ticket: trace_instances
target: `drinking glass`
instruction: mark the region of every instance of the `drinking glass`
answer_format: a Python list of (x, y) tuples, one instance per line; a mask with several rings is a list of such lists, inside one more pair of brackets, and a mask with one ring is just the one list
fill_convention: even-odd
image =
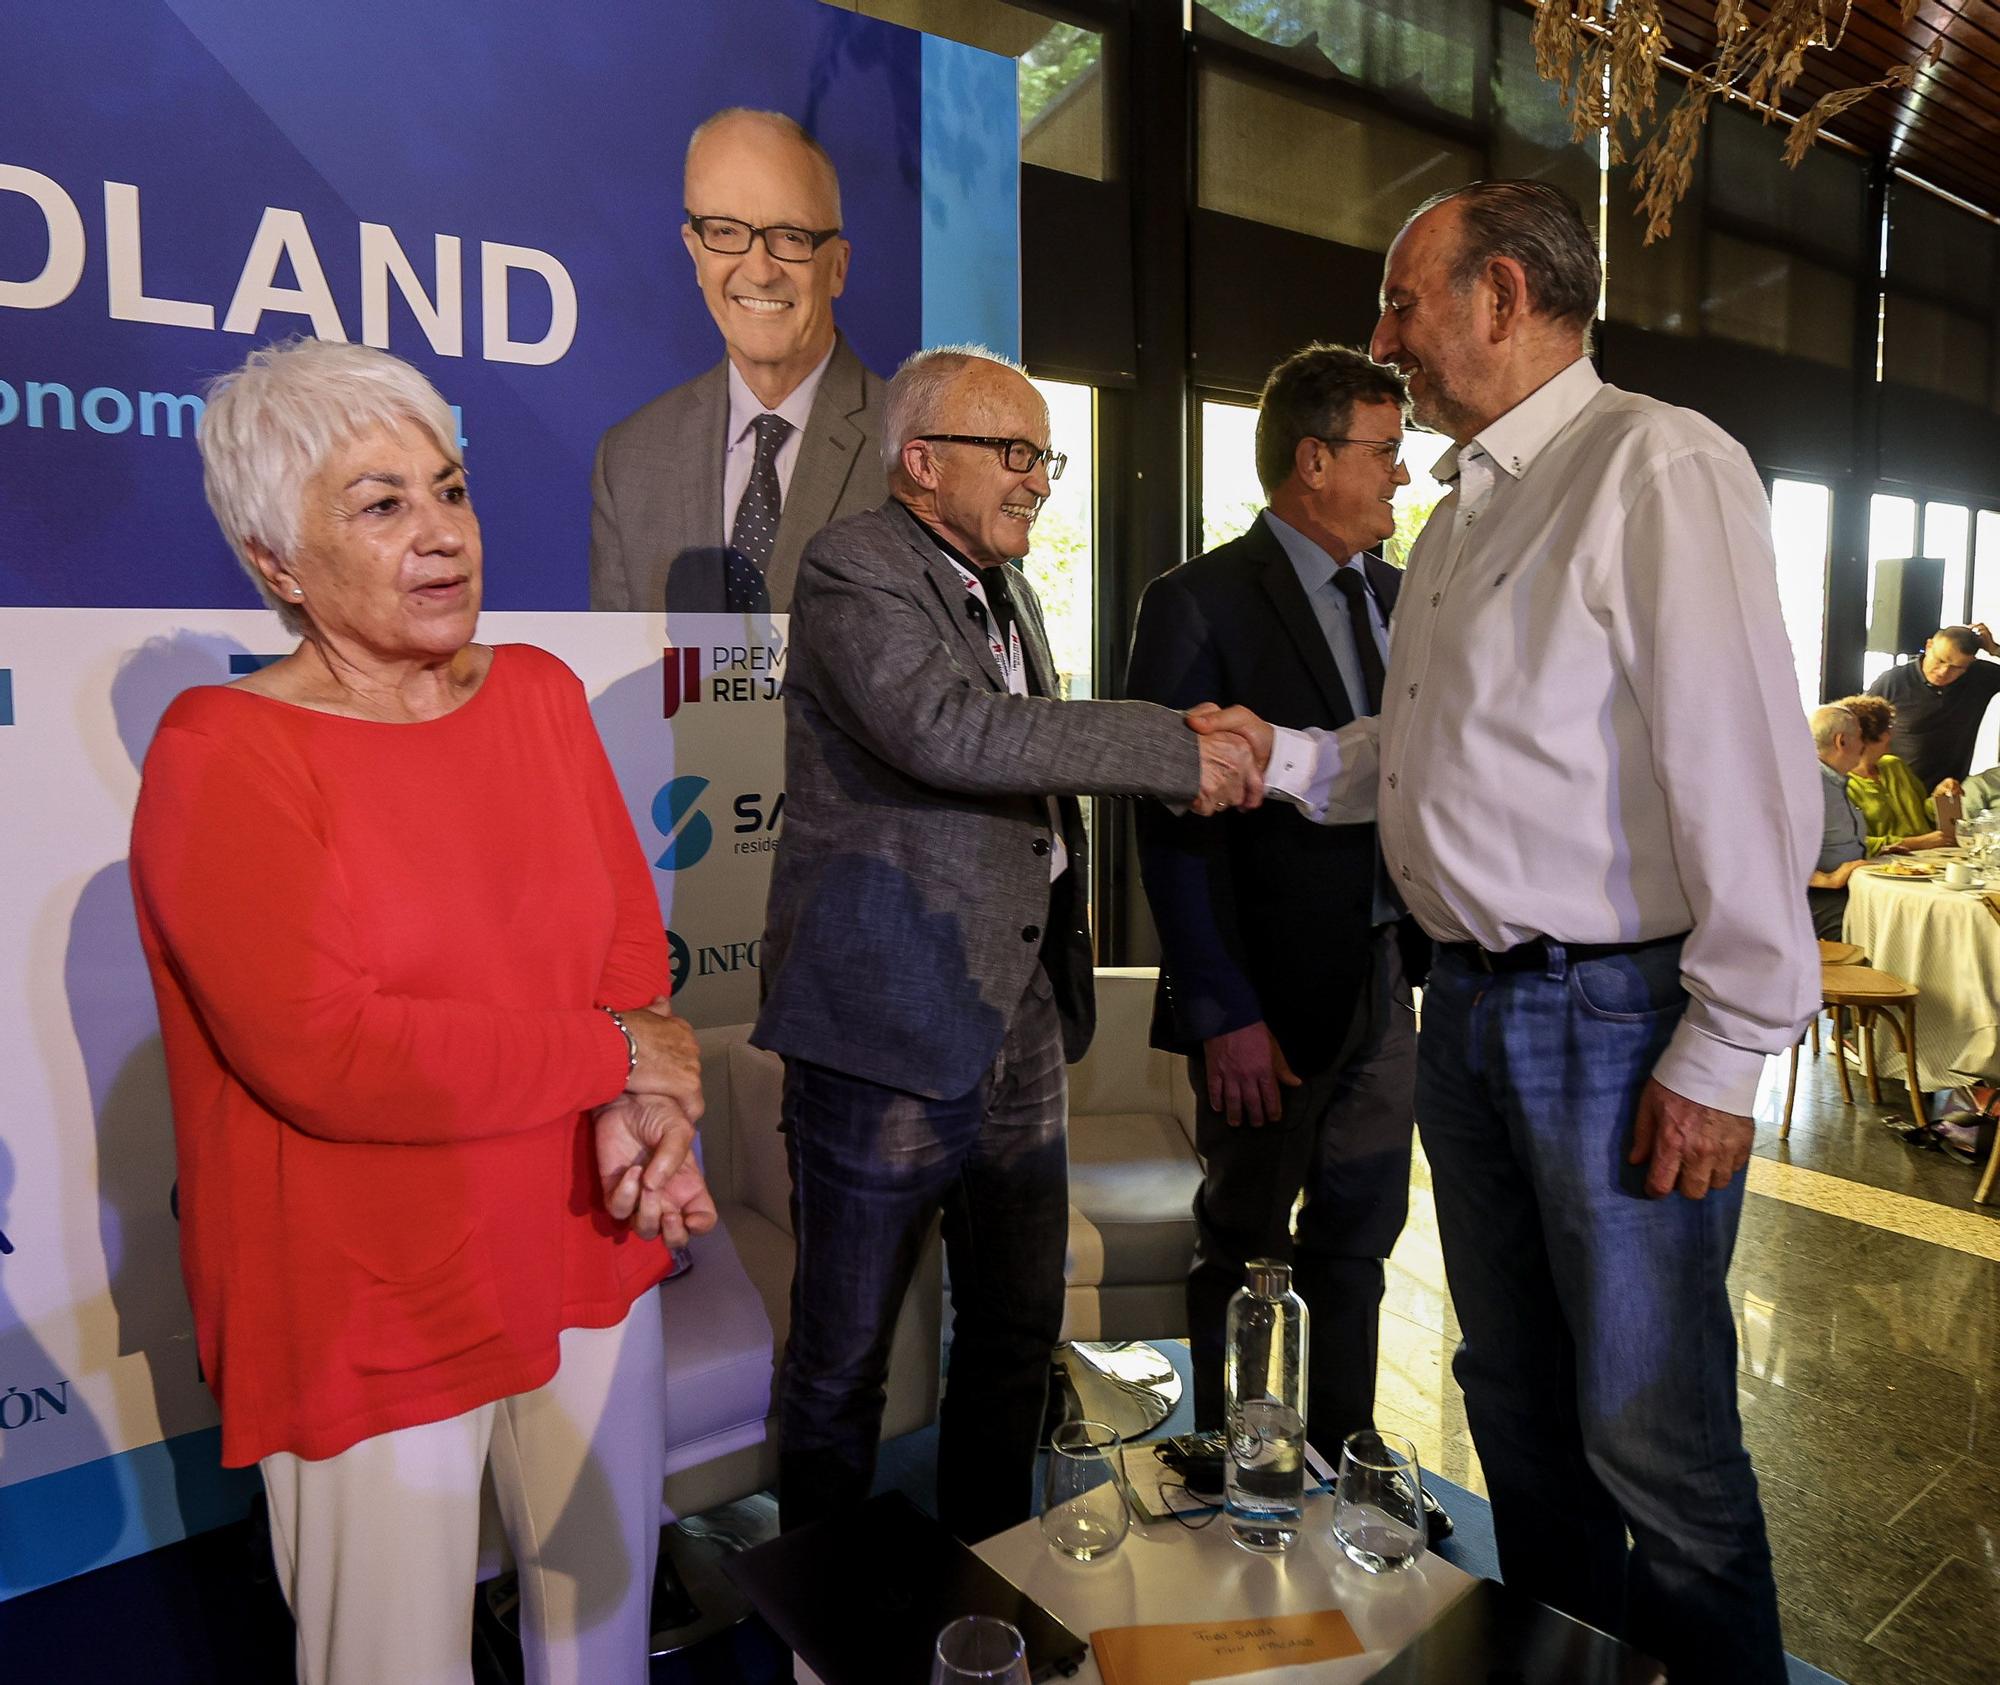
[(1087, 1420), (1065, 1422), (1054, 1431), (1045, 1471), (1044, 1510), (1040, 1521), (1046, 1539), (1056, 1551), (1083, 1562), (1111, 1554), (1126, 1537), (1130, 1524), (1121, 1436), (1106, 1424)]
[(1350, 1560), (1371, 1574), (1406, 1570), (1420, 1558), (1426, 1546), (1426, 1525), (1422, 1506), (1420, 1469), (1414, 1445), (1402, 1436), (1370, 1429), (1348, 1435), (1344, 1443), (1336, 1486), (1333, 1527), (1336, 1540)]
[(1022, 1634), (1010, 1623), (997, 1617), (975, 1615), (957, 1618), (940, 1631), (936, 1644), (929, 1685), (1031, 1685)]

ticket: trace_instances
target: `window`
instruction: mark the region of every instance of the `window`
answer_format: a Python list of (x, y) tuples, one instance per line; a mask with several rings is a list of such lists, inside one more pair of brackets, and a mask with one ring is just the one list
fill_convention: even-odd
[(1204, 399), (1200, 406), (1198, 441), (1200, 548), (1206, 552), (1245, 532), (1266, 501), (1255, 471), (1254, 439), (1257, 411), (1252, 405)]
[(1236, 40), (1292, 65), (1323, 69), (1395, 96), (1470, 119), (1477, 113), (1483, 40), (1491, 26), (1485, 8), (1466, 4), (1464, 0), (1201, 0), (1193, 23), (1197, 34), (1211, 39)]
[(1972, 622), (1993, 625), (2000, 622), (2000, 512), (1982, 508), (1975, 519), (1976, 547), (1973, 558), (1973, 584), (1970, 613)]
[[(1907, 557), (1916, 553), (1917, 504), (1912, 498), (1878, 493), (1871, 497), (1868, 553), (1867, 602), (1871, 619), (1875, 594), (1876, 564), (1881, 559)], [(1867, 685), (1894, 664), (1899, 652), (1870, 648), (1863, 653), (1863, 685)]]
[(1892, 291), (1886, 295), (1883, 337), (1883, 368), (1887, 380), (1982, 406), (1988, 399), (1989, 331), (1982, 320), (1923, 299)]
[(1707, 241), (1708, 284), (1703, 304), (1703, 326), (1709, 334), (1845, 368), (1852, 364), (1854, 288), (1850, 279), (1781, 248), (1710, 232)]
[[(1971, 622), (1991, 626), (2000, 623), (2000, 512), (1984, 508), (1976, 514)], [(1973, 766), (1975, 771), (2000, 764), (2000, 711), (1989, 706), (1975, 745)]]
[(1017, 59), (1021, 155), (1022, 162), (1098, 179), (1109, 175), (1103, 39), (1099, 33), (996, 0), (824, 0), (830, 5)]
[(1301, 97), (1261, 79), (1205, 62), (1198, 73), (1198, 202), (1205, 208), (1370, 251), (1386, 251), (1413, 206), (1437, 190), (1457, 187), (1482, 175), (1478, 151), (1367, 109)]
[(1772, 528), (1781, 608), (1794, 659), (1803, 709), (1810, 712), (1820, 701), (1827, 573), (1830, 539), (1831, 493), (1824, 484), (1779, 478), (1773, 481), (1771, 496)]
[(1969, 540), (1969, 510), (1963, 506), (1930, 501), (1925, 507), (1921, 555), (1943, 558), (1945, 565), (1942, 594), (1942, 623), (1957, 623), (1965, 611), (1968, 582)]
[[(1036, 519), (1030, 552), (1021, 565), (1041, 604), (1060, 693), (1067, 700), (1095, 696), (1094, 676), (1096, 567), (1095, 562), (1096, 506), (1094, 492), (1096, 393), (1089, 385), (1038, 379), (1032, 382), (1050, 408), (1050, 446), (1068, 457), (1062, 478), (1051, 485), (1051, 496)], [(1094, 845), (1098, 834), (1096, 797), (1080, 802), (1086, 837)]]
[(1095, 509), (1094, 477), (1095, 390), (1090, 386), (1037, 379), (1034, 384), (1049, 406), (1052, 448), (1068, 455), (1064, 476), (1052, 485), (1051, 496), (1036, 520), (1032, 546), (1022, 566), (1040, 601), (1062, 693), (1068, 699), (1094, 696)]
[[(1256, 475), (1254, 445), (1257, 411), (1253, 405), (1206, 398), (1201, 404), (1199, 422), (1200, 546), (1205, 552), (1243, 534), (1265, 505), (1265, 495)], [(1448, 447), (1448, 439), (1421, 429), (1407, 428), (1402, 458), (1411, 482), (1398, 489), (1395, 500), (1396, 531), (1383, 546), (1384, 557), (1398, 568), (1406, 565), (1409, 549), (1447, 488), (1431, 478), (1429, 470)]]

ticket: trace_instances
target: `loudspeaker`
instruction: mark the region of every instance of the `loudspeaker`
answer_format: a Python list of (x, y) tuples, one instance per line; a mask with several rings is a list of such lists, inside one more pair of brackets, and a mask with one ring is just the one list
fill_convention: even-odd
[(1941, 626), (1944, 559), (1935, 557), (1878, 559), (1874, 564), (1874, 585), (1867, 636), (1868, 650), (1902, 656), (1920, 649)]

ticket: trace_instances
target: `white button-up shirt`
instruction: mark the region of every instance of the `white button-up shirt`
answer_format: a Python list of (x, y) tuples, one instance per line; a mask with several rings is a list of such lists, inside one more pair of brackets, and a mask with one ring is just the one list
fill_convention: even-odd
[[(755, 421), (767, 411), (731, 360), (726, 375), (729, 401), (723, 476), (722, 532), (727, 540), (754, 465), (756, 444)], [(783, 500), (787, 495), (816, 393), (833, 354), (831, 347), (824, 358), (784, 400), (767, 413), (777, 413), (792, 425), (778, 449), (774, 463)]]
[(1798, 705), (1761, 481), (1743, 449), (1700, 415), (1605, 385), (1581, 358), (1437, 465), (1436, 477), (1452, 485), (1414, 547), (1395, 616), (1382, 717), (1330, 733), (1281, 731), (1268, 773), (1270, 785), (1328, 823), (1365, 818), (1372, 794), (1393, 885), (1433, 938), (1502, 950), (1537, 937), (1582, 944), (1637, 942), (1689, 931), (1681, 962), (1690, 1004), (1654, 1075), (1677, 1094), (1742, 1115), (1751, 1112), (1763, 1057), (1788, 1047), (1818, 1005), (1818, 963), (1803, 889), (1818, 850), (1821, 815), (1813, 747)]

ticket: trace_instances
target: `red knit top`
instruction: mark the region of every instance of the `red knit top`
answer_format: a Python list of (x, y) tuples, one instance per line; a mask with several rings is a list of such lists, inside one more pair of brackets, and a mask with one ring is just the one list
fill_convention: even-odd
[(220, 686), (189, 690), (168, 709), (146, 759), (130, 852), (139, 925), (159, 1005), (176, 1131), (182, 1259), (205, 1375), (221, 1406), (224, 1464), (242, 1467), (280, 1449), (323, 1459), (370, 1435), (441, 1419), (545, 1383), (557, 1369), (559, 1330), (613, 1325), (668, 1270), (669, 1254), (603, 1215), (585, 1111), (623, 1089), (629, 1056), (621, 1032), (597, 1006), (637, 1007), (668, 991), (667, 949), (649, 872), (577, 680), (556, 658), (529, 646), (501, 646), (479, 691), (450, 715), (418, 724), (359, 721)]

